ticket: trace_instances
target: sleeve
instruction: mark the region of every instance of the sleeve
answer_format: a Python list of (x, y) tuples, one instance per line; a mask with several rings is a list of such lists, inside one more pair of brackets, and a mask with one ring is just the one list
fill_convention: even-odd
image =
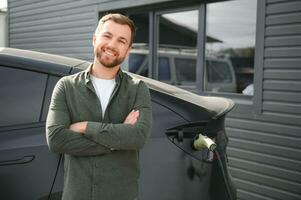
[(99, 155), (106, 154), (111, 152), (108, 148), (95, 142), (90, 140), (82, 135), (69, 129), (70, 123), (71, 123), (69, 110), (67, 104), (65, 96), (64, 78), (59, 80), (55, 87), (53, 91), (50, 105), (46, 122), (46, 136), (49, 149), (53, 152), (58, 153), (63, 153), (71, 155), (80, 156), (86, 156)]
[(101, 145), (105, 146), (110, 149), (117, 150), (136, 150), (141, 149), (144, 145), (149, 135), (151, 127), (152, 116), (151, 109), (150, 94), (148, 89), (145, 83), (140, 82), (138, 86), (137, 93), (135, 100), (134, 109), (139, 110), (139, 116), (137, 121), (134, 125), (126, 124), (113, 124), (94, 122), (89, 121), (87, 127), (85, 136)]

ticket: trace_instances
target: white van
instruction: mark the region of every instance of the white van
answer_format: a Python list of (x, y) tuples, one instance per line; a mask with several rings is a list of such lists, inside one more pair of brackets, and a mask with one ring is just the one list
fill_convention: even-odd
[[(177, 85), (181, 87), (192, 91), (196, 91), (195, 83), (196, 79), (196, 53), (189, 51), (180, 51), (176, 49), (160, 49), (158, 55), (159, 55), (158, 64), (158, 80), (167, 83), (174, 85)], [(235, 73), (231, 62), (227, 59), (207, 57), (206, 62), (204, 82), (204, 91), (223, 92), (236, 92), (236, 82)], [(148, 50), (144, 49), (135, 49), (135, 48), (131, 50), (129, 58), (125, 61), (123, 65), (123, 69), (127, 70), (134, 73), (144, 76), (148, 76)]]

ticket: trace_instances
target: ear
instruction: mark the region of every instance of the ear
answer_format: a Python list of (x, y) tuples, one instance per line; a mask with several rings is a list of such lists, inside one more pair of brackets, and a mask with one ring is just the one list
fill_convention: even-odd
[(126, 56), (127, 57), (128, 57), (132, 48), (131, 46), (130, 46), (127, 51)]
[(94, 33), (93, 35), (92, 42), (93, 46), (95, 46), (96, 41), (96, 37)]

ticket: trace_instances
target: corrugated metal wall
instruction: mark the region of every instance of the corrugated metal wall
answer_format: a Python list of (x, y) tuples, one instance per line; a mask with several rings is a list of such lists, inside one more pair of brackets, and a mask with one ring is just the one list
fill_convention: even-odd
[(238, 109), (227, 118), (227, 129), (230, 139), (230, 143), (228, 148), (231, 173), (235, 179), (239, 189), (238, 195), (241, 200), (301, 200), (301, 89), (301, 1), (273, 0), (266, 0), (264, 39), (263, 73), (262, 88), (262, 112), (258, 114), (251, 112), (248, 114), (241, 114)]
[(62, 1), (58, 0), (47, 1), (39, 0), (24, 0), (20, 1), (16, 0), (9, 0), (8, 4), (9, 10), (9, 46), (24, 49), (36, 50), (38, 51), (52, 53), (89, 60), (92, 60), (92, 34), (94, 31), (97, 24), (98, 15), (94, 1), (89, 0), (85, 1), (79, 0), (66, 0)]
[[(301, 194), (301, 0), (257, 0), (266, 2), (264, 32), (260, 41), (264, 41), (261, 70), (255, 72), (255, 76), (262, 77), (259, 87), (255, 88), (260, 95), (254, 97), (253, 105), (238, 105), (236, 109), (232, 111), (226, 121), (227, 130), (230, 140), (228, 149), (230, 169), (238, 187), (238, 196), (240, 200), (301, 200)], [(9, 43), (10, 47), (29, 49), (85, 59), (92, 60), (92, 48), (91, 44), (92, 34), (97, 23), (98, 11), (103, 6), (110, 7), (110, 0), (66, 0), (62, 1), (58, 0), (45, 1), (41, 0), (9, 0)], [(114, 8), (122, 2), (123, 7), (127, 4), (122, 1), (111, 1)], [(134, 0), (128, 0), (129, 4), (133, 4)], [(143, 0), (141, 4), (147, 0)]]

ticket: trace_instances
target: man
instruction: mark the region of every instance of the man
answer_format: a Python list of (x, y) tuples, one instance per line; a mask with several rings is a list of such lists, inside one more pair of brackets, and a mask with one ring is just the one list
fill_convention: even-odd
[(144, 145), (150, 131), (151, 121), (150, 95), (147, 86), (142, 82), (121, 71), (120, 65), (130, 51), (133, 40), (135, 29), (133, 22), (125, 16), (118, 14), (108, 14), (101, 18), (93, 37), (94, 55), (94, 63), (85, 71), (60, 79), (54, 89), (47, 119), (46, 126), (47, 141), (51, 151), (64, 154), (65, 159), (64, 166), (64, 183), (63, 200), (133, 200), (137, 197), (138, 191), (139, 164), (138, 159), (140, 150)]

